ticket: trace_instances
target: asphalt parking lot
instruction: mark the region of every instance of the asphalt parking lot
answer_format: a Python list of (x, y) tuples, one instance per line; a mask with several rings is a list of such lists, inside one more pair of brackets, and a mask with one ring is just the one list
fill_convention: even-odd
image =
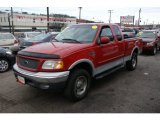
[(160, 51), (156, 56), (146, 55), (140, 55), (138, 59), (138, 65), (135, 71), (130, 72), (124, 69), (119, 70), (101, 79), (93, 81), (91, 89), (87, 97), (81, 101), (74, 103), (69, 101), (59, 92), (49, 91), (45, 91), (33, 88), (27, 85), (22, 85), (16, 82), (12, 70), (5, 73), (0, 73), (0, 112), (3, 113), (159, 113), (160, 111)]

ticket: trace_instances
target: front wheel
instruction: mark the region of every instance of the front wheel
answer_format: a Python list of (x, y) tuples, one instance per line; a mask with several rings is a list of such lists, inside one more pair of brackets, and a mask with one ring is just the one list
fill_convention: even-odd
[(155, 46), (152, 51), (152, 55), (156, 55), (157, 51), (157, 47)]
[(64, 91), (65, 96), (69, 98), (70, 100), (74, 101), (78, 101), (84, 98), (87, 94), (90, 86), (91, 76), (85, 69), (76, 69), (72, 70), (70, 75), (68, 79), (68, 82)]
[(135, 51), (132, 55), (131, 60), (130, 60), (126, 62), (126, 66), (127, 70), (131, 71), (136, 69), (137, 63), (137, 56), (138, 56), (136, 52)]
[(10, 65), (8, 60), (3, 58), (0, 58), (0, 72), (5, 72), (9, 70)]

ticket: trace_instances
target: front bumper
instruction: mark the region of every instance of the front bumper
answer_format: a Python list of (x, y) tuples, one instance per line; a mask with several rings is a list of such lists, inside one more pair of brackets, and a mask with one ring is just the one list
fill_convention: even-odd
[(154, 48), (154, 46), (149, 46), (145, 45), (147, 46), (143, 46), (142, 50), (145, 51), (152, 51)]
[(27, 71), (18, 67), (16, 63), (13, 67), (13, 69), (16, 79), (18, 75), (19, 76), (20, 76), (24, 78), (25, 79), (25, 83), (30, 85), (34, 87), (37, 87), (43, 89), (47, 89), (54, 86), (59, 85), (62, 83), (64, 86), (64, 84), (67, 80), (69, 75), (69, 71), (59, 72), (33, 72)]

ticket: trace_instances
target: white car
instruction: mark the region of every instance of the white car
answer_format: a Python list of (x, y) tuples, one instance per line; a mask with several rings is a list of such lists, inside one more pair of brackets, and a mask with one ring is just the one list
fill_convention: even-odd
[(42, 32), (22, 32), (24, 33), (19, 33), (17, 37), (20, 41), (23, 40), (28, 40), (33, 37), (40, 34)]
[(14, 36), (13, 34), (9, 33), (0, 33), (0, 47), (7, 48), (14, 52), (18, 51), (19, 47), (18, 42)]
[(122, 34), (123, 34), (125, 38), (130, 38), (135, 37), (136, 33), (134, 29), (127, 28), (123, 28), (125, 29), (122, 29)]

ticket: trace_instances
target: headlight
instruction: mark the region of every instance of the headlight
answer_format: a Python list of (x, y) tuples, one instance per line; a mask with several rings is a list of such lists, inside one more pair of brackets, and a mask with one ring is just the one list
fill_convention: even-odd
[(64, 62), (60, 61), (47, 60), (43, 63), (42, 68), (42, 69), (46, 69), (50, 70), (55, 69), (62, 69), (63, 67), (63, 63)]
[(8, 50), (5, 52), (10, 55), (12, 55), (12, 51)]
[(152, 46), (155, 44), (153, 42), (149, 42), (148, 44), (147, 42), (147, 45)]

